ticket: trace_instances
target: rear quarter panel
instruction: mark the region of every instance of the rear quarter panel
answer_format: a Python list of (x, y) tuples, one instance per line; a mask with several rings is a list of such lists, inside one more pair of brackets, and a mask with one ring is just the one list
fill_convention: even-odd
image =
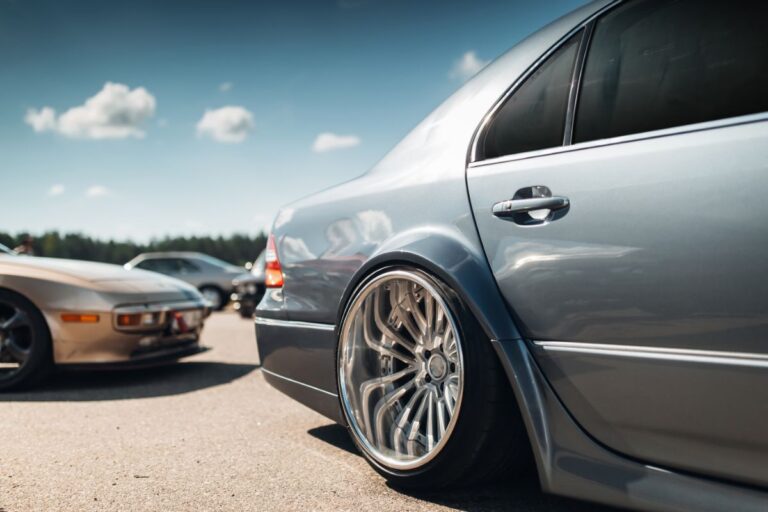
[[(427, 263), (433, 261), (440, 276), (472, 294), (464, 297), (475, 312), (488, 312), (489, 317), (480, 319), (490, 336), (498, 339), (517, 338), (517, 332), (504, 307), (482, 251), (467, 195), (465, 174), (469, 147), (474, 132), (490, 108), (515, 80), (574, 27), (609, 2), (599, 1), (590, 4), (558, 20), (526, 39), (494, 62), (461, 88), (421, 123), (373, 169), (361, 177), (292, 204), (280, 211), (272, 227), (285, 279), (283, 291), (268, 291), (258, 310), (258, 316), (330, 324), (337, 324), (345, 299), (360, 277), (376, 265), (399, 261), (410, 255)], [(459, 255), (467, 260), (462, 265), (450, 264)], [(476, 282), (466, 281), (469, 276), (477, 278)]]

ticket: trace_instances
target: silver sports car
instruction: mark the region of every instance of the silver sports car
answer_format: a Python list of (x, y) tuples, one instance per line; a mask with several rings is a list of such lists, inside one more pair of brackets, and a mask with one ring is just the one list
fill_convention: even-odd
[(369, 463), (394, 484), (405, 487), (437, 487), (503, 477), (529, 470), (530, 453), (546, 491), (635, 508), (663, 510), (768, 510), (768, 100), (767, 2), (727, 3), (697, 0), (595, 1), (550, 24), (490, 64), (422, 122), (373, 169), (361, 177), (283, 208), (274, 223), (267, 256), (267, 292), (256, 311), (256, 336), (265, 376), (275, 387), (344, 425)]
[(208, 310), (201, 294), (193, 287), (180, 281), (147, 271), (128, 271), (119, 266), (71, 260), (19, 256), (0, 245), (0, 390), (32, 384), (44, 378), (55, 365), (68, 367), (119, 367), (152, 364), (175, 360), (204, 350), (198, 340)]

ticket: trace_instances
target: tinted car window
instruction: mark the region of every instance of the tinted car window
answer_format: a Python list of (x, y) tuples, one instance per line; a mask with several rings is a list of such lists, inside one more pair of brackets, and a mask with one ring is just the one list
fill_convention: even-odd
[(180, 273), (190, 273), (199, 271), (199, 267), (193, 262), (189, 260), (183, 259), (177, 259), (173, 260), (176, 267), (176, 271)]
[(176, 272), (176, 266), (171, 259), (147, 259), (139, 262), (136, 266), (142, 269), (166, 274), (170, 274)]
[(493, 118), (484, 136), (482, 154), (483, 158), (490, 158), (562, 145), (568, 100), (573, 70), (581, 32), (570, 39), (541, 65), (506, 101)]
[(764, 28), (768, 15), (768, 2), (715, 2), (704, 0), (682, 0), (667, 2), (652, 0), (636, 0), (610, 12), (598, 21), (592, 37), (582, 81), (574, 134), (575, 143), (760, 112), (768, 110), (768, 36)]

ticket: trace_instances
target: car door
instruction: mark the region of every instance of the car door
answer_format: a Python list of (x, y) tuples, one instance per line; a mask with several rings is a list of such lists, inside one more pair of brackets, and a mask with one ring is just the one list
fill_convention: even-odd
[(614, 4), (551, 52), (497, 104), (477, 134), (467, 172), (468, 190), (486, 256), (509, 307), (546, 377), (577, 422), (602, 444), (636, 458), (661, 465), (764, 485), (768, 483), (768, 246), (768, 42), (761, 26), (767, 8), (756, 3), (735, 8), (716, 3), (687, 0), (664, 2), (638, 0)]

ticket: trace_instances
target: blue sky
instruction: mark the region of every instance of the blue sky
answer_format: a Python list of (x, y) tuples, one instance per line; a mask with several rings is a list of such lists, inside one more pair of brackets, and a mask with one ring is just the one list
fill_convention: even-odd
[(580, 0), (434, 1), (341, 0), (294, 2), (174, 1), (140, 2), (0, 0), (0, 170), (4, 212), (0, 220), (0, 231), (76, 231), (104, 238), (144, 240), (165, 235), (255, 233), (269, 225), (280, 205), (366, 172), (423, 117), (453, 92), (469, 74), (545, 24), (584, 2)]

